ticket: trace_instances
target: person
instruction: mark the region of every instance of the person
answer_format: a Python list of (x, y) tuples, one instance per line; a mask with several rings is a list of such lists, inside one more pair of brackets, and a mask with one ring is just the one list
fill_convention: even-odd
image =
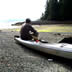
[(26, 23), (22, 25), (24, 26), (21, 27), (20, 33), (21, 39), (26, 40), (38, 40), (38, 37), (39, 33), (33, 28), (31, 24), (31, 21), (28, 17), (26, 20)]

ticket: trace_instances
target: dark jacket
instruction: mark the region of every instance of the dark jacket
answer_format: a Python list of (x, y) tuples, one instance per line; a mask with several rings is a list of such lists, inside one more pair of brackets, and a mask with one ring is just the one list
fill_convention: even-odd
[[(38, 36), (38, 32), (29, 24), (24, 24), (26, 25), (22, 26), (20, 33), (21, 37), (21, 39), (26, 40), (32, 40), (32, 35), (37, 36)], [(30, 32), (34, 33), (31, 35)]]

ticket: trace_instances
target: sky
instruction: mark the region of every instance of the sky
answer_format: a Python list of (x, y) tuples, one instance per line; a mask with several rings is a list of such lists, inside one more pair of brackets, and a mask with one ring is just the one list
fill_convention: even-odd
[(40, 18), (42, 14), (45, 10), (46, 0), (0, 0), (0, 22), (4, 22), (17, 21), (22, 21), (26, 19), (26, 18), (30, 18), (32, 20), (36, 20)]

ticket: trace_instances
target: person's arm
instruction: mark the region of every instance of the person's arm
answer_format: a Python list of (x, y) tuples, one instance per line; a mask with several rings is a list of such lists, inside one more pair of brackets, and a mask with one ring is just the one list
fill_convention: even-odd
[(28, 27), (30, 28), (30, 32), (31, 36), (35, 39), (33, 40), (38, 40), (38, 33), (32, 26)]

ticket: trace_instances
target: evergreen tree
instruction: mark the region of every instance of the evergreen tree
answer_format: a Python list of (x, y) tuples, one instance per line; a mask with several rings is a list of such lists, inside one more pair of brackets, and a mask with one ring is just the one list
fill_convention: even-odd
[(59, 20), (64, 20), (64, 0), (60, 0), (59, 3)]
[(72, 20), (72, 0), (64, 0), (65, 5), (64, 8), (64, 19), (67, 20)]
[(48, 0), (47, 0), (46, 4), (45, 13), (43, 14), (42, 12), (42, 15), (41, 20), (47, 20), (49, 13), (49, 5)]
[(49, 4), (50, 10), (49, 9), (50, 13), (49, 11), (50, 17), (51, 19), (49, 20), (58, 20), (59, 8), (58, 1), (56, 0), (50, 0)]
[(59, 3), (58, 0), (47, 0), (46, 4), (45, 13), (43, 14), (42, 15), (41, 19), (44, 20), (72, 20), (72, 0), (59, 0)]
[(50, 1), (47, 0), (46, 4), (45, 13), (43, 14), (42, 15), (41, 19), (44, 20), (57, 20), (58, 19), (59, 9), (58, 1), (56, 0), (48, 0)]

